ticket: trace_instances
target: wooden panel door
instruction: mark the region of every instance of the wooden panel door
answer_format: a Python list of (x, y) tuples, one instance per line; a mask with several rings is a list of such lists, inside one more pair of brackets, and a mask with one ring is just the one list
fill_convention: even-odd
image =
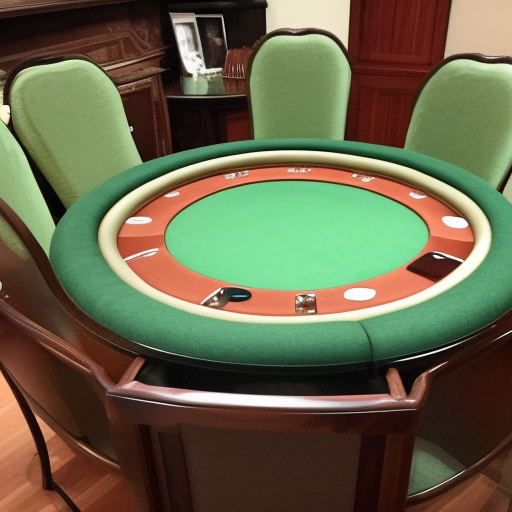
[(348, 48), (353, 74), (346, 132), (346, 139), (382, 144), (399, 147), (403, 146), (415, 93), (421, 81), (431, 68), (443, 59), (451, 0), (351, 0), (349, 43)]

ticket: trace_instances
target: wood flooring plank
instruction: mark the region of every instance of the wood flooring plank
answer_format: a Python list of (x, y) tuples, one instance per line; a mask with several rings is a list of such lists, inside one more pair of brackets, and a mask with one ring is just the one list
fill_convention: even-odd
[[(0, 376), (0, 512), (70, 512), (69, 508), (56, 492), (43, 490), (39, 459), (36, 448), (23, 416), (4, 378)], [(130, 506), (128, 500), (129, 494), (126, 484), (117, 472), (101, 467), (84, 457), (76, 454), (48, 427), (44, 423), (39, 422), (48, 446), (55, 481), (59, 483), (83, 512), (129, 512)]]

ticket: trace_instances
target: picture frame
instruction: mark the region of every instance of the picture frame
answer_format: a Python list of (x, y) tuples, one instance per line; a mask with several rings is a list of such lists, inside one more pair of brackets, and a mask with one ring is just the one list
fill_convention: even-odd
[(180, 57), (183, 74), (189, 76), (197, 76), (206, 72), (206, 70), (201, 42), (195, 15), (194, 13), (170, 13), (171, 22), (172, 24)]
[(225, 28), (224, 19), (222, 14), (196, 14), (196, 21), (201, 42), (205, 65), (208, 72), (222, 71), (224, 65), (228, 48)]

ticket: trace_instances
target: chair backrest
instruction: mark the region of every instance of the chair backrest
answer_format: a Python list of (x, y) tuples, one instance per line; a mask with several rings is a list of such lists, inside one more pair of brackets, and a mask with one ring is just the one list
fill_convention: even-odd
[(110, 177), (142, 162), (132, 137), (120, 95), (115, 85), (101, 67), (85, 57), (71, 56), (35, 60), (21, 64), (10, 72), (6, 80), (4, 101), (10, 105), (13, 127), (19, 139), (37, 166), (46, 178), (66, 208), (70, 206), (86, 193)]
[(477, 54), (458, 54), (447, 58), (429, 74), (419, 89), (415, 100), (404, 148), (435, 157), (463, 168), (477, 175), (499, 190), (503, 190), (512, 165), (512, 57), (488, 57)]
[[(487, 467), (505, 450), (512, 446), (512, 375), (511, 310), (505, 320), (440, 357), (439, 362), (419, 375), (417, 369), (404, 370), (409, 391), (407, 396), (396, 370), (388, 370), (389, 394), (358, 396), (265, 396), (208, 392), (147, 385), (135, 380), (126, 380), (108, 391), (107, 401), (116, 447), (141, 511), (215, 512), (219, 510), (280, 510), (363, 510), (400, 512), (405, 507), (433, 500)], [(368, 464), (373, 465), (371, 474), (364, 472)]]
[(317, 29), (281, 29), (269, 33), (260, 41), (253, 51), (249, 64), (247, 88), (253, 135), (255, 139), (276, 138), (310, 138), (343, 139), (344, 135), (351, 78), (351, 71), (347, 51), (341, 41), (329, 32)]
[(17, 213), (33, 234), (48, 255), (55, 225), (26, 157), (23, 151), (5, 124), (0, 121), (0, 198), (4, 199)]
[(115, 441), (122, 467), (138, 500), (138, 511), (205, 512), (237, 511), (252, 512), (350, 511), (395, 512), (404, 509), (418, 409), (425, 390), (420, 386), (406, 397), (397, 373), (391, 370), (392, 388), (401, 390), (398, 397), (387, 393), (363, 396), (272, 396), (208, 392), (151, 386), (132, 380), (109, 390), (107, 402)]
[[(71, 300), (63, 289), (54, 273), (46, 254), (28, 228), (12, 208), (0, 196), (0, 298), (4, 299), (19, 313), (44, 329), (64, 339), (86, 353), (94, 360), (100, 361), (114, 380), (120, 379), (135, 356), (121, 348), (124, 341), (83, 313)], [(31, 214), (38, 215), (35, 209)]]

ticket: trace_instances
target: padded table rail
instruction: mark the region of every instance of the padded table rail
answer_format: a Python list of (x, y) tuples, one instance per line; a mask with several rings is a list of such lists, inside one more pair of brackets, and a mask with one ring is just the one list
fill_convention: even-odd
[[(272, 370), (295, 369), (309, 371), (326, 371), (363, 365), (380, 365), (398, 359), (435, 350), (449, 345), (489, 325), (512, 308), (512, 205), (500, 194), (482, 180), (452, 165), (405, 150), (355, 142), (300, 139), (282, 139), (235, 142), (200, 148), (163, 157), (133, 168), (103, 184), (72, 206), (59, 223), (52, 241), (50, 259), (60, 281), (77, 304), (92, 317), (132, 343), (132, 350), (170, 360), (216, 366)], [(400, 310), (359, 319), (294, 323), (266, 322), (234, 321), (198, 315), (167, 305), (135, 290), (117, 276), (105, 261), (98, 246), (98, 229), (103, 219), (114, 203), (139, 186), (173, 171), (204, 161), (229, 156), (282, 150), (326, 152), (360, 156), (406, 166), (453, 186), (475, 202), (485, 214), (492, 228), (492, 241), (484, 261), (466, 278), (446, 291), (423, 302)]]

